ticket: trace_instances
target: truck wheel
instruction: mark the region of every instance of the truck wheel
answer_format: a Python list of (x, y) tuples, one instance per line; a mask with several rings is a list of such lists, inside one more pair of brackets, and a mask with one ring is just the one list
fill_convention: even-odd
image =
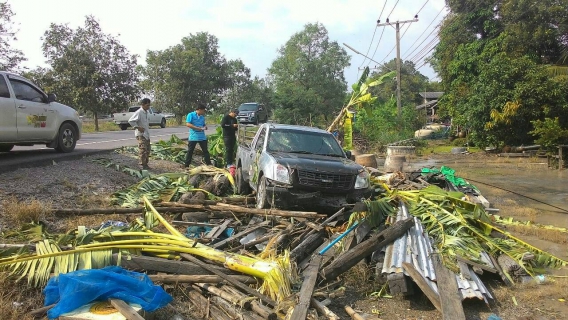
[(128, 126), (127, 124), (120, 124), (119, 126), (121, 130), (127, 130)]
[(77, 140), (77, 133), (75, 127), (68, 123), (64, 123), (61, 127), (59, 131), (57, 145), (55, 148), (58, 152), (67, 153), (73, 151), (75, 148)]
[(242, 167), (238, 167), (236, 174), (235, 181), (237, 188), (237, 194), (241, 195), (245, 195), (250, 193), (250, 189), (248, 183), (244, 180), (242, 171)]
[(161, 121), (160, 127), (163, 128), (167, 127), (166, 126), (166, 120), (164, 117)]
[(267, 206), (267, 196), (266, 177), (262, 176), (259, 181), (256, 192), (256, 208), (259, 209), (265, 209)]
[(0, 145), (0, 152), (9, 152), (13, 149), (14, 145), (12, 144), (3, 144), (5, 145)]

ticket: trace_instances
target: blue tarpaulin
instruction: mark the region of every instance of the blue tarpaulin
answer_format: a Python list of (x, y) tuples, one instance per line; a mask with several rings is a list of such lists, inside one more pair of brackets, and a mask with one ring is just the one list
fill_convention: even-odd
[(49, 319), (56, 319), (61, 315), (75, 310), (80, 307), (94, 301), (103, 301), (112, 298), (119, 299), (129, 303), (139, 304), (143, 310), (151, 312), (163, 307), (172, 301), (172, 297), (160, 286), (154, 285), (147, 275), (140, 273), (129, 271), (117, 266), (112, 266), (101, 269), (82, 270), (59, 275), (50, 279), (44, 290), (45, 298), (45, 306), (57, 304), (47, 312)]

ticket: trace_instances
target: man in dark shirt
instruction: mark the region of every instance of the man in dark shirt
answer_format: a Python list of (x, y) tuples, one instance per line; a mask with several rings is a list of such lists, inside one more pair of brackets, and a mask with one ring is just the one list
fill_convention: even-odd
[(223, 136), (225, 148), (225, 158), (226, 166), (233, 164), (234, 157), (234, 153), (236, 141), (236, 134), (238, 127), (236, 116), (236, 110), (232, 109), (228, 114), (224, 116), (221, 122), (221, 126), (223, 131)]

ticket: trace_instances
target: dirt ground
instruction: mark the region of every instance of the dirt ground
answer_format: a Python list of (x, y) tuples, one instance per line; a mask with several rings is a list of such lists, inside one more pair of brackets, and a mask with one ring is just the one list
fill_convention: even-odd
[[(0, 232), (11, 230), (30, 216), (36, 215), (48, 223), (50, 230), (57, 232), (66, 231), (81, 225), (96, 226), (107, 220), (128, 220), (126, 216), (110, 215), (55, 219), (49, 215), (47, 208), (92, 208), (109, 206), (109, 200), (112, 193), (135, 183), (138, 179), (91, 161), (100, 157), (112, 159), (115, 163), (136, 168), (136, 159), (130, 155), (110, 154), (62, 162), (46, 167), (20, 169), (0, 175)], [(503, 216), (511, 216), (520, 220), (529, 220), (539, 223), (568, 227), (568, 213), (524, 197), (528, 196), (567, 210), (568, 190), (565, 183), (568, 172), (548, 169), (541, 159), (506, 159), (478, 154), (474, 155), (430, 155), (411, 160), (411, 168), (446, 165), (456, 169), (458, 175), (465, 178), (484, 182), (495, 187), (471, 181)], [(526, 284), (507, 289), (498, 278), (483, 276), (483, 280), (496, 298), (487, 305), (481, 301), (464, 301), (467, 319), (487, 319), (492, 313), (504, 319), (567, 319), (568, 303), (560, 300), (568, 298), (568, 268), (552, 271), (548, 281), (543, 284)], [(348, 304), (365, 315), (367, 319), (441, 319), (440, 314), (422, 294), (405, 297), (384, 298), (376, 296), (383, 286), (383, 280), (374, 276), (375, 271), (365, 264), (359, 264), (343, 276), (345, 293), (333, 298), (330, 307), (343, 319), (349, 318), (342, 307)], [(0, 296), (0, 320), (29, 319), (25, 312), (42, 306), (43, 299), (40, 290), (27, 288), (25, 284), (16, 284), (5, 279), (0, 282), (2, 289)], [(548, 251), (568, 261), (567, 239), (565, 234), (527, 232), (521, 228), (510, 232), (540, 248)], [(190, 320), (193, 312), (179, 287), (167, 287), (177, 299), (173, 306)], [(151, 160), (154, 173), (182, 171), (179, 165), (167, 161)], [(29, 211), (21, 210), (24, 204)], [(514, 194), (503, 189), (512, 190)]]

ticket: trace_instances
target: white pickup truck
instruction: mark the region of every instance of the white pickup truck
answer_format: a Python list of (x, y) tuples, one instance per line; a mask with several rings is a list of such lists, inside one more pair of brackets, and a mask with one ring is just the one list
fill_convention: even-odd
[(24, 146), (30, 146), (36, 144), (43, 144), (60, 152), (70, 152), (74, 150), (77, 142), (81, 138), (82, 123), (76, 110), (68, 106), (55, 102), (56, 98), (55, 94), (46, 94), (40, 88), (30, 81), (22, 77), (12, 73), (0, 71), (0, 152), (10, 152), (15, 145)]
[[(141, 106), (132, 106), (128, 108), (128, 112), (117, 113), (113, 114), (113, 120), (122, 130), (126, 130), (129, 126), (130, 128), (129, 120), (132, 116)], [(150, 126), (159, 126), (162, 128), (166, 128), (166, 116), (160, 112), (156, 112), (152, 107), (148, 111), (148, 118)]]

